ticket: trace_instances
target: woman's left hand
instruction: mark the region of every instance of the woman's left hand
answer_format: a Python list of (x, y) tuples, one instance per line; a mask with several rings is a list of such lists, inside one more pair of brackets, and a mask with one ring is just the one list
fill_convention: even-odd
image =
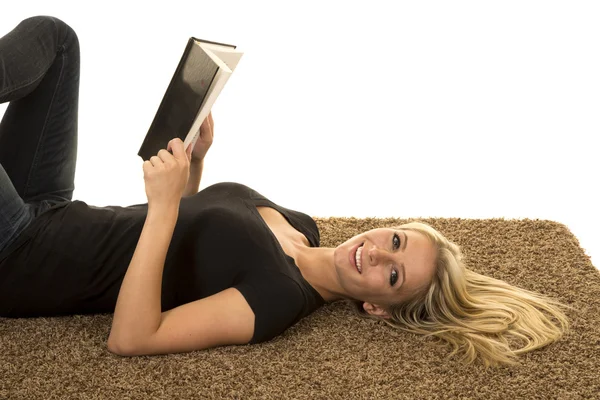
[(200, 133), (198, 138), (193, 148), (191, 155), (191, 163), (198, 163), (202, 161), (207, 153), (213, 142), (214, 130), (214, 124), (211, 111), (208, 115), (204, 120), (200, 128)]

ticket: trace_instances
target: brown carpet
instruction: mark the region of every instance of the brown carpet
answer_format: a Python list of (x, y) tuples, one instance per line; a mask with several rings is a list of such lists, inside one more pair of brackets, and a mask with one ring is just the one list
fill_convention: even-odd
[[(257, 345), (231, 346), (184, 354), (131, 358), (118, 357), (105, 350), (112, 316), (105, 315), (34, 319), (0, 319), (0, 399), (19, 399), (312, 399), (600, 399), (600, 276), (571, 232), (563, 225), (552, 221), (516, 220), (422, 219), (462, 246), (470, 269), (552, 297), (579, 310), (566, 312), (572, 324), (571, 332), (558, 342), (522, 356), (520, 366), (485, 370), (479, 362), (465, 368), (455, 358), (447, 360), (448, 352), (433, 345), (433, 339), (394, 330), (383, 324), (374, 324), (354, 317), (346, 303), (338, 302), (325, 306), (270, 342)], [(398, 219), (317, 218), (322, 234), (322, 246), (335, 246), (363, 230), (407, 222)]]

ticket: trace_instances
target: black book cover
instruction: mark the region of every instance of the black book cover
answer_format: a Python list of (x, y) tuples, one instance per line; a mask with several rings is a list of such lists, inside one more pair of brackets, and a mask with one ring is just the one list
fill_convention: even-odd
[(147, 160), (156, 155), (160, 149), (166, 149), (169, 141), (176, 137), (184, 141), (195, 119), (219, 68), (217, 64), (211, 59), (201, 47), (195, 44), (195, 38), (190, 38), (176, 70), (162, 100), (152, 123), (138, 153), (143, 160)]

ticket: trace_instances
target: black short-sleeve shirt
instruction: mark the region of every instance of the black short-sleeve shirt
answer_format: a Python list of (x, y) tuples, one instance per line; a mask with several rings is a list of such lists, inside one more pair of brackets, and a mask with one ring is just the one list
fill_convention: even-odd
[[(320, 242), (319, 231), (313, 219), (305, 214), (279, 206), (249, 187), (234, 182), (226, 182), (210, 186), (194, 195), (181, 199), (178, 218), (165, 260), (161, 297), (162, 311), (209, 296), (231, 287), (238, 288), (255, 314), (255, 329), (250, 344), (270, 340), (325, 303), (324, 299), (303, 277), (293, 258), (285, 254), (277, 239), (259, 213), (256, 206), (269, 206), (280, 212), (293, 227), (305, 235), (312, 247), (318, 247)], [(16, 241), (0, 253), (0, 317), (31, 317), (114, 312), (119, 290), (140, 236), (148, 210), (147, 203), (125, 207), (115, 206), (96, 207), (77, 200), (56, 205), (38, 216), (20, 235)]]

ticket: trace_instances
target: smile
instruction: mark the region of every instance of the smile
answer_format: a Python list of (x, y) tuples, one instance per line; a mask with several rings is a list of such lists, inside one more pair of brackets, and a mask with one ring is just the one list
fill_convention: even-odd
[(362, 274), (362, 261), (361, 259), (363, 247), (364, 243), (362, 243), (353, 248), (349, 253), (349, 260), (351, 264), (352, 265), (356, 268), (359, 273)]

